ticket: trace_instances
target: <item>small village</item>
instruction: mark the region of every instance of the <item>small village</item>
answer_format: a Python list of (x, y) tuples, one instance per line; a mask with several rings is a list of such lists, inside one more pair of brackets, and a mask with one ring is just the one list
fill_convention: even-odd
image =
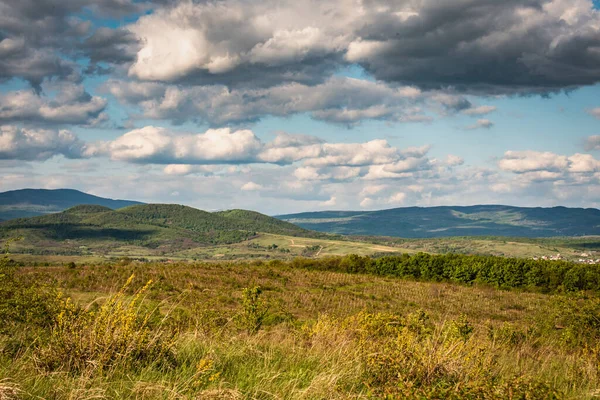
[[(600, 258), (594, 258), (594, 254), (590, 253), (581, 253), (578, 259), (574, 260), (575, 262), (583, 264), (592, 265), (600, 264)], [(559, 253), (551, 256), (535, 256), (531, 259), (535, 260), (539, 260), (560, 261), (566, 259)]]

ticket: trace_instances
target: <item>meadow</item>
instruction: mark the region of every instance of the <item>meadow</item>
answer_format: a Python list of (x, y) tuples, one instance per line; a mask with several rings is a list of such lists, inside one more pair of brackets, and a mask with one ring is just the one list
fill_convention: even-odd
[(373, 398), (454, 399), (591, 399), (600, 395), (599, 361), (600, 357), (600, 301), (597, 290), (568, 290), (560, 285), (544, 295), (535, 286), (501, 291), (495, 284), (430, 282), (423, 275), (420, 279), (333, 270), (364, 258), (355, 256), (314, 259), (202, 262), (138, 262), (126, 258), (115, 262), (36, 266), (11, 262), (8, 257), (1, 261), (0, 310), (0, 399), (54, 398), (59, 399), (125, 398), (148, 399), (368, 399)]

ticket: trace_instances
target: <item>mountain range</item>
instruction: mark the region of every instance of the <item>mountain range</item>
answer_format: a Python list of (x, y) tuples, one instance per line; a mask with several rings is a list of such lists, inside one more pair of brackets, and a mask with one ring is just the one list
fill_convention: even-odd
[(375, 211), (331, 211), (302, 213), (276, 216), (278, 218), (310, 230), (348, 235), (368, 235), (410, 238), (428, 238), (458, 236), (493, 236), (538, 237), (573, 236), (600, 235), (600, 209), (591, 209), (558, 207), (546, 208), (531, 208), (496, 205), (476, 205), (463, 207), (409, 207)]
[(70, 189), (58, 189), (54, 190), (38, 189), (23, 189), (10, 191), (0, 193), (0, 221), (26, 217), (30, 217), (59, 212), (78, 205), (99, 205), (113, 209), (117, 209), (129, 206), (143, 203), (137, 201), (121, 200), (115, 200), (96, 196)]
[(147, 242), (156, 242), (158, 238), (172, 240), (179, 238), (200, 243), (226, 243), (238, 241), (252, 233), (257, 232), (309, 237), (318, 237), (320, 232), (346, 235), (385, 236), (408, 238), (429, 238), (459, 236), (486, 236), (543, 237), (600, 235), (600, 210), (562, 207), (533, 208), (491, 205), (428, 207), (407, 207), (376, 211), (328, 211), (281, 215), (273, 217), (247, 210), (208, 212), (178, 205), (144, 204), (136, 201), (108, 199), (69, 189), (48, 190), (40, 189), (25, 189), (0, 193), (0, 220), (5, 220), (0, 226), (1, 231), (31, 229), (37, 232), (36, 237), (63, 238), (114, 236), (124, 238), (143, 238)]

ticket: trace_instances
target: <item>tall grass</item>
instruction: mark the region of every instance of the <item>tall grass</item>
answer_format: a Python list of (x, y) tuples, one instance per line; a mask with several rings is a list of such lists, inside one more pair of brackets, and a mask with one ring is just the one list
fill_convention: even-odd
[[(514, 293), (483, 287), (467, 287), (448, 284), (402, 281), (393, 278), (293, 269), (284, 265), (244, 264), (132, 264), (119, 266), (110, 265), (69, 268), (21, 268), (12, 275), (16, 290), (31, 291), (53, 285), (65, 292), (51, 309), (50, 324), (42, 325), (26, 319), (8, 329), (0, 338), (0, 399), (24, 398), (93, 399), (108, 398), (157, 399), (367, 399), (371, 398), (446, 399), (511, 399), (594, 398), (600, 386), (597, 317), (600, 303), (596, 297)], [(20, 351), (14, 351), (13, 336), (26, 329), (32, 333), (21, 338)], [(39, 304), (23, 296), (23, 307)]]

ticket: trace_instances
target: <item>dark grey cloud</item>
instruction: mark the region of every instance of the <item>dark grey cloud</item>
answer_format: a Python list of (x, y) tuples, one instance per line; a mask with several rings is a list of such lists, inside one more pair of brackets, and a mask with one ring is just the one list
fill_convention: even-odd
[(118, 17), (142, 11), (148, 8), (147, 4), (130, 0), (1, 0), (0, 4), (0, 82), (16, 78), (27, 80), (39, 93), (42, 83), (47, 79), (54, 79), (76, 81), (80, 80), (79, 69), (73, 60), (83, 54), (90, 57), (93, 66), (102, 61), (109, 63), (122, 62), (129, 55), (129, 61), (134, 50), (128, 52), (126, 47), (133, 43), (133, 39), (118, 28), (112, 32), (104, 28), (93, 31), (93, 24), (79, 15), (92, 14), (105, 17)]
[(544, 92), (593, 84), (600, 81), (600, 14), (592, 8), (592, 1), (540, 0), (512, 0), (506, 1), (484, 0), (465, 0), (445, 1), (425, 0), (408, 7), (412, 14), (407, 14), (406, 19), (398, 18), (391, 12), (399, 3), (410, 4), (409, 2), (383, 2), (389, 9), (369, 16), (357, 34), (361, 39), (350, 45), (348, 59), (359, 63), (377, 78), (390, 82), (411, 83), (423, 88), (441, 88), (449, 86), (474, 92), (487, 93), (521, 93)]
[(38, 93), (41, 89), (41, 85), (45, 78), (58, 78), (64, 80), (78, 81), (79, 75), (72, 62), (59, 58), (52, 50), (39, 50), (28, 47), (24, 39), (20, 38), (2, 38), (0, 34), (0, 82), (9, 80), (13, 78), (21, 78), (29, 82)]
[(101, 27), (79, 45), (79, 47), (83, 54), (90, 59), (90, 65), (87, 70), (89, 72), (110, 72), (110, 69), (103, 69), (98, 64), (102, 63), (117, 64), (122, 64), (134, 61), (137, 53), (139, 41), (137, 37), (131, 32), (125, 29), (120, 28), (116, 29)]
[(96, 125), (106, 120), (105, 110), (108, 102), (100, 97), (90, 95), (81, 85), (69, 84), (54, 84), (48, 89), (56, 92), (55, 96), (51, 97), (37, 94), (30, 90), (25, 90), (9, 92), (0, 95), (0, 123), (18, 123), (48, 125), (65, 125), (69, 124), (80, 125)]
[(327, 2), (268, 1), (258, 2), (226, 0), (214, 3), (182, 3), (144, 17), (128, 28), (137, 34), (143, 43), (129, 71), (130, 76), (143, 80), (175, 83), (224, 84), (230, 87), (246, 86), (263, 87), (278, 85), (284, 82), (319, 83), (338, 66), (358, 63), (379, 80), (427, 89), (444, 90), (449, 87), (478, 94), (515, 94), (544, 93), (597, 83), (600, 79), (600, 13), (594, 9), (591, 0), (450, 0), (442, 2), (435, 0), (364, 0), (360, 1), (338, 0)]

